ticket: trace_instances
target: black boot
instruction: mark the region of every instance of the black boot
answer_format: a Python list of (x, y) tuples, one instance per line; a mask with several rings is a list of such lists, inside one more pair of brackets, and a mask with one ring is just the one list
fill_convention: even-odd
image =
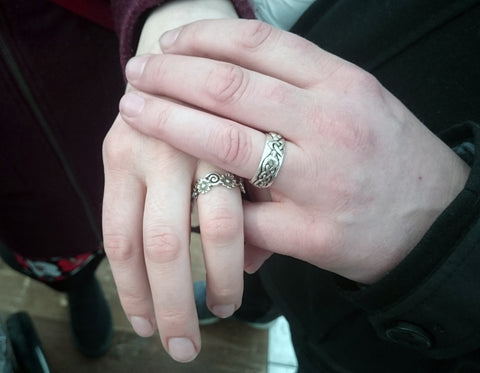
[[(33, 322), (27, 312), (18, 312), (9, 316), (6, 322), (6, 326), (14, 355), (11, 359), (14, 368), (12, 372), (45, 373), (51, 373), (42, 347), (40, 339), (37, 333)], [(4, 372), (1, 368), (2, 364), (2, 357), (0, 354), (0, 372)], [(11, 372), (7, 370), (6, 372)]]
[(98, 357), (106, 353), (110, 346), (113, 333), (113, 326), (110, 309), (99, 283), (93, 275), (84, 282), (67, 292), (70, 312), (70, 322), (75, 344), (79, 350), (84, 356), (93, 358)]

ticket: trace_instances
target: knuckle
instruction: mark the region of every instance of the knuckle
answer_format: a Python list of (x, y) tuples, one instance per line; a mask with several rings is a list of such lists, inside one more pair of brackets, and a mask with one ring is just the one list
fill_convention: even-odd
[(274, 30), (274, 28), (266, 23), (259, 21), (255, 20), (251, 20), (246, 22), (243, 31), (240, 36), (240, 45), (245, 49), (252, 50), (260, 49), (271, 36)]
[(113, 147), (114, 141), (114, 135), (112, 129), (107, 133), (107, 134), (103, 141), (102, 148), (103, 159), (110, 159), (115, 157), (116, 152), (114, 146)]
[(208, 94), (212, 97), (215, 102), (223, 104), (230, 104), (236, 102), (242, 96), (246, 86), (246, 77), (243, 69), (238, 66), (230, 64), (217, 64), (208, 75), (206, 83), (206, 89)]
[(163, 229), (153, 233), (146, 233), (145, 235), (144, 250), (146, 259), (151, 262), (157, 264), (162, 264), (175, 262), (180, 255), (181, 249), (180, 240), (176, 233)]
[(243, 165), (249, 158), (251, 154), (252, 148), (251, 140), (247, 133), (234, 126), (228, 126), (222, 131), (215, 132), (215, 136), (211, 141), (212, 145), (211, 149), (216, 149), (217, 151), (215, 155), (223, 164), (237, 167)]
[(171, 57), (164, 55), (160, 54), (152, 58), (148, 58), (147, 62), (145, 65), (142, 75), (142, 80), (153, 86), (157, 86), (163, 82), (168, 70), (168, 59)]
[(126, 262), (130, 260), (135, 256), (136, 252), (135, 248), (131, 245), (128, 239), (125, 235), (121, 234), (109, 233), (104, 233), (103, 237), (105, 250), (109, 261), (117, 263)]
[(117, 169), (121, 169), (125, 167), (125, 160), (129, 159), (131, 152), (131, 147), (126, 143), (125, 138), (118, 130), (112, 128), (108, 133), (104, 140), (102, 145), (102, 149), (103, 159), (106, 167)]
[(137, 293), (135, 291), (122, 289), (117, 287), (122, 306), (124, 310), (127, 315), (145, 315), (149, 313), (149, 307), (151, 303), (150, 297), (146, 295)]
[(177, 309), (166, 309), (164, 308), (159, 316), (159, 320), (161, 320), (165, 325), (169, 325), (169, 327), (174, 329), (178, 328), (182, 329), (191, 322), (191, 318), (190, 314), (186, 311)]
[(349, 65), (344, 69), (345, 77), (347, 80), (347, 86), (350, 90), (359, 92), (360, 93), (371, 92), (375, 92), (381, 88), (380, 84), (374, 75), (354, 65)]
[(234, 217), (232, 215), (227, 208), (216, 208), (214, 214), (201, 223), (201, 233), (205, 241), (210, 242), (230, 242), (237, 236), (241, 229), (240, 221)]
[(278, 105), (288, 105), (292, 100), (292, 96), (297, 92), (293, 92), (291, 88), (282, 82), (276, 81), (268, 87), (268, 89), (263, 93), (265, 97), (268, 101), (272, 102)]
[(154, 127), (153, 132), (154, 130), (155, 135), (161, 138), (165, 135), (166, 128), (172, 120), (173, 114), (173, 106), (168, 104), (169, 103), (164, 103), (158, 102), (158, 104), (154, 106), (153, 119)]
[(370, 156), (372, 147), (374, 146), (375, 141), (375, 137), (371, 129), (360, 124), (355, 114), (349, 110), (346, 110), (342, 113), (337, 115), (336, 119), (339, 124), (334, 128), (328, 129), (328, 134), (332, 142), (337, 146), (347, 150), (352, 153), (355, 153), (357, 157), (361, 157), (361, 159)]
[(194, 55), (202, 56), (204, 52), (202, 50), (202, 46), (204, 46), (206, 39), (203, 31), (204, 31), (203, 20), (198, 20), (193, 22), (182, 27), (182, 30), (178, 36), (175, 45), (181, 44), (182, 48)]

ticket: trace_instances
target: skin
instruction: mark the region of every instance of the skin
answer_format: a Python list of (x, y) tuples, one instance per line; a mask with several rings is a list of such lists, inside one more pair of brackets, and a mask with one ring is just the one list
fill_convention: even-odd
[[(162, 55), (147, 55), (129, 61), (126, 71), (128, 81), (139, 91), (127, 93), (120, 102), (121, 118), (132, 128), (163, 142), (142, 148), (140, 164), (145, 154), (166, 146), (171, 153), (162, 153), (153, 158), (155, 180), (168, 172), (171, 176), (161, 187), (152, 189), (152, 201), (144, 199), (145, 192), (133, 176), (127, 184), (128, 173), (118, 172), (116, 180), (126, 188), (123, 199), (106, 199), (108, 213), (105, 219), (114, 233), (129, 229), (130, 246), (114, 259), (117, 263), (117, 275), (127, 288), (134, 282), (140, 290), (142, 281), (156, 288), (145, 289), (142, 296), (131, 296), (130, 314), (149, 315), (149, 301), (155, 303), (155, 313), (164, 345), (169, 336), (188, 336), (198, 346), (195, 315), (189, 311), (192, 304), (187, 255), (181, 255), (185, 250), (187, 225), (190, 208), (189, 188), (196, 175), (193, 159), (200, 159), (220, 169), (227, 170), (248, 180), (255, 174), (265, 144), (265, 132), (273, 131), (282, 134), (287, 141), (284, 165), (270, 190), (253, 192), (255, 202), (243, 202), (243, 228), (246, 243), (245, 266), (248, 271), (255, 271), (272, 252), (292, 256), (361, 283), (369, 284), (379, 280), (402, 260), (418, 242), (433, 222), (463, 188), (469, 173), (468, 167), (370, 74), (300, 38), (257, 21), (220, 20), (196, 22), (165, 34), (161, 40)], [(150, 251), (151, 245), (144, 245), (147, 266), (129, 269), (129, 260), (142, 262), (142, 213), (154, 204), (153, 216), (167, 210), (179, 220), (167, 237), (170, 243)], [(206, 271), (236, 270), (225, 251), (214, 252), (215, 264)], [(132, 162), (131, 154), (106, 151), (106, 164)], [(234, 204), (224, 204), (221, 224), (231, 222), (237, 210)], [(238, 242), (214, 228), (210, 240), (219, 234), (225, 249)], [(219, 275), (217, 285), (225, 295), (233, 284)], [(115, 257), (115, 239), (113, 234), (109, 258)], [(151, 277), (150, 265), (157, 266), (158, 279)], [(182, 301), (171, 304), (173, 294)], [(138, 166), (134, 164), (127, 169), (134, 173)], [(157, 233), (165, 221), (154, 226)], [(150, 226), (143, 217), (143, 226)], [(179, 307), (187, 305), (187, 312)]]
[[(131, 127), (164, 141), (189, 154), (248, 179), (255, 174), (264, 146), (265, 132), (274, 131), (283, 135), (287, 141), (284, 165), (270, 190), (271, 202), (244, 202), (244, 221), (246, 242), (270, 251), (298, 258), (361, 283), (370, 284), (380, 279), (400, 262), (415, 246), (438, 216), (463, 188), (469, 173), (469, 167), (430, 131), (371, 75), (352, 64), (328, 53), (298, 36), (278, 30), (258, 21), (219, 20), (197, 22), (169, 32), (160, 39), (164, 56), (142, 56), (131, 61), (127, 67), (127, 78), (140, 92), (125, 95), (120, 102), (120, 114)], [(168, 94), (171, 100), (160, 97)]]
[[(123, 308), (135, 331), (143, 337), (151, 336), (158, 328), (163, 346), (176, 361), (185, 362), (193, 360), (201, 348), (201, 341), (193, 294), (189, 251), (190, 229), (190, 195), (193, 181), (212, 171), (223, 173), (222, 169), (196, 159), (159, 140), (148, 137), (130, 128), (119, 114), (104, 141), (103, 154), (105, 170), (105, 187), (103, 209), (103, 228), (104, 244)], [(213, 312), (222, 317), (228, 317), (240, 306), (243, 289), (244, 238), (243, 233), (243, 210), (239, 190), (216, 187), (209, 193), (198, 197), (199, 221), (202, 227), (202, 241), (208, 276), (208, 303)], [(169, 29), (198, 19), (237, 17), (229, 0), (179, 0), (167, 4), (152, 13), (144, 26), (136, 54), (161, 53), (158, 38)], [(126, 91), (135, 91), (130, 85)]]

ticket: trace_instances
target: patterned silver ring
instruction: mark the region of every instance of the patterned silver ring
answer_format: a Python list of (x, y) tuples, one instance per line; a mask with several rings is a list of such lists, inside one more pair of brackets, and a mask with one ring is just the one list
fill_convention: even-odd
[(215, 172), (210, 172), (205, 176), (197, 180), (194, 186), (192, 194), (192, 199), (197, 199), (200, 194), (205, 194), (209, 192), (211, 188), (219, 185), (231, 189), (238, 187), (241, 192), (245, 194), (245, 190), (244, 185), (241, 179), (232, 174), (228, 172), (222, 174)]
[(265, 145), (262, 157), (255, 175), (250, 181), (251, 184), (262, 189), (270, 187), (277, 176), (283, 163), (285, 151), (285, 140), (280, 135), (271, 132), (267, 134)]

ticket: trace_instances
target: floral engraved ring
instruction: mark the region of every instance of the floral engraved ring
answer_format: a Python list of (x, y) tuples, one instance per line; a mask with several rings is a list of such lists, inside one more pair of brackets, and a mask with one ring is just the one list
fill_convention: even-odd
[(192, 199), (197, 199), (200, 194), (205, 194), (209, 192), (214, 186), (222, 186), (231, 189), (238, 187), (242, 193), (245, 193), (244, 185), (241, 179), (234, 175), (228, 172), (222, 174), (215, 172), (211, 172), (203, 177), (197, 180), (194, 186), (192, 193)]

